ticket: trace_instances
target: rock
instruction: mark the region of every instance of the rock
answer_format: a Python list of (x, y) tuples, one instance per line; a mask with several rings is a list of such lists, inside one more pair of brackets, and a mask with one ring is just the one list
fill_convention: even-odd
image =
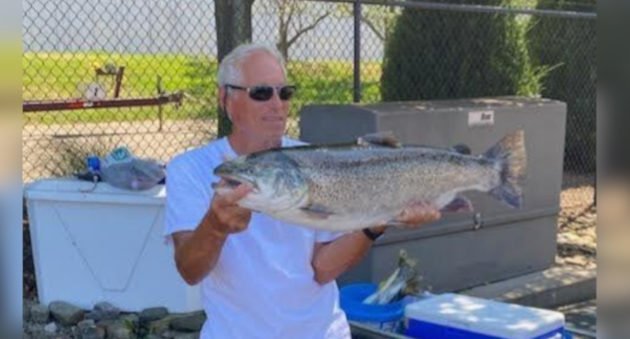
[(61, 334), (48, 336), (52, 339), (74, 339), (74, 337), (72, 335), (68, 334), (61, 333)]
[(40, 304), (35, 304), (31, 306), (30, 311), (30, 319), (35, 323), (37, 323), (44, 324), (48, 322), (50, 316), (50, 312), (48, 307), (46, 305)]
[(176, 332), (178, 333), (174, 333), (173, 339), (199, 339), (200, 337), (200, 333), (198, 332)]
[(26, 324), (26, 332), (29, 333), (32, 338), (41, 338), (45, 337), (44, 325), (40, 324), (36, 324), (30, 323), (31, 324)]
[(564, 258), (564, 262), (570, 264), (582, 266), (586, 266), (588, 264), (588, 260), (583, 256), (575, 255), (577, 256), (575, 256)]
[(173, 315), (169, 315), (159, 320), (152, 321), (147, 324), (148, 333), (150, 334), (161, 335), (165, 332), (169, 330), (171, 323), (177, 316)]
[(94, 326), (94, 327), (87, 328), (81, 331), (81, 339), (105, 339), (105, 331), (102, 327), (98, 327)]
[(96, 325), (95, 321), (91, 319), (87, 319), (80, 321), (77, 325), (77, 326), (79, 329), (87, 327), (94, 326)]
[(115, 320), (103, 320), (101, 321), (96, 322), (96, 327), (98, 328), (102, 328), (105, 332), (107, 337), (107, 328), (112, 325), (114, 324)]
[(89, 311), (84, 314), (84, 319), (89, 320), (93, 320), (96, 322), (100, 322), (98, 321), (103, 320), (98, 317), (101, 315), (93, 311)]
[(106, 326), (107, 339), (132, 339), (136, 338), (135, 334), (132, 328), (131, 328), (126, 324), (121, 321), (114, 321)]
[(106, 330), (102, 327), (97, 327), (93, 319), (87, 319), (78, 323), (77, 327), (78, 329), (78, 339), (104, 339), (106, 335)]
[(26, 322), (30, 321), (31, 320), (30, 311), (34, 304), (35, 306), (36, 304), (37, 303), (33, 301), (28, 299), (24, 299), (23, 301), (23, 305), (22, 309), (23, 313), (23, 321)]
[(202, 326), (206, 319), (205, 311), (198, 311), (185, 314), (181, 315), (174, 319), (171, 323), (171, 328), (176, 331), (193, 332), (198, 332), (201, 330)]
[(107, 302), (100, 302), (95, 305), (92, 313), (91, 318), (97, 321), (99, 320), (114, 319), (118, 317), (120, 313), (120, 309)]
[(50, 303), (49, 308), (51, 314), (54, 319), (58, 321), (62, 325), (67, 326), (71, 326), (75, 325), (84, 318), (84, 311), (81, 309), (71, 304), (64, 302), (60, 301), (57, 301)]
[(57, 326), (55, 322), (52, 322), (44, 326), (44, 331), (47, 335), (50, 334), (55, 334), (57, 331)]
[(189, 332), (171, 331), (167, 331), (162, 334), (162, 338), (175, 339), (199, 339), (201, 333), (197, 332)]
[(138, 328), (140, 326), (140, 322), (139, 317), (137, 314), (133, 313), (128, 313), (130, 314), (125, 314), (121, 316), (119, 316), (119, 320), (121, 320), (121, 321), (129, 326), (134, 329)]
[(151, 322), (154, 321), (159, 320), (165, 317), (169, 314), (168, 310), (164, 307), (155, 307), (153, 308), (148, 308), (141, 311), (139, 315), (140, 322), (145, 323)]

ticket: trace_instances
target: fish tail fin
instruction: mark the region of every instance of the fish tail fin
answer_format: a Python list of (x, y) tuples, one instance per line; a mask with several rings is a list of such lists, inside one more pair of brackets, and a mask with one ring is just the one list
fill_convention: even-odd
[(527, 165), (524, 134), (524, 130), (518, 130), (506, 136), (494, 146), (484, 153), (484, 157), (497, 161), (500, 173), (500, 184), (489, 191), (492, 196), (512, 207), (517, 208), (522, 206), (523, 198), (522, 190), (521, 186), (524, 179)]

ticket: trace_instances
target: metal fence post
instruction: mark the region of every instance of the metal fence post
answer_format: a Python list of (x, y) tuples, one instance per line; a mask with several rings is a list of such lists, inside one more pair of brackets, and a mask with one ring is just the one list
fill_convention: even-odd
[(361, 45), (361, 0), (355, 0), (353, 5), (354, 25), (354, 49), (353, 72), (353, 102), (357, 103), (361, 101), (361, 79), (360, 75)]

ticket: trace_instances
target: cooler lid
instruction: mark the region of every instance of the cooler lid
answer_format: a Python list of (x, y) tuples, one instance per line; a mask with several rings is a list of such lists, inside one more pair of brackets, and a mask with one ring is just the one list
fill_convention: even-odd
[(407, 318), (453, 328), (504, 338), (530, 338), (551, 332), (564, 326), (564, 315), (559, 312), (535, 308), (449, 293), (445, 293), (407, 305), (404, 312)]
[(166, 196), (165, 185), (159, 185), (147, 190), (135, 191), (117, 188), (105, 182), (99, 182), (94, 187), (94, 183), (70, 177), (64, 177), (62, 178), (52, 178), (37, 180), (25, 185), (24, 192), (25, 197), (30, 200), (78, 201), (93, 202), (136, 204), (162, 204)]

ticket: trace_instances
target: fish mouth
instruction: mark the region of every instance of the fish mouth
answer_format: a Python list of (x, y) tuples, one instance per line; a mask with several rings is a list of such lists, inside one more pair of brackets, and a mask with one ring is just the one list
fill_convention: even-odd
[(252, 181), (246, 178), (241, 177), (232, 175), (222, 174), (218, 176), (223, 180), (218, 183), (212, 183), (212, 189), (220, 188), (235, 189), (242, 184), (246, 184), (254, 188), (254, 190), (257, 190), (257, 185)]

